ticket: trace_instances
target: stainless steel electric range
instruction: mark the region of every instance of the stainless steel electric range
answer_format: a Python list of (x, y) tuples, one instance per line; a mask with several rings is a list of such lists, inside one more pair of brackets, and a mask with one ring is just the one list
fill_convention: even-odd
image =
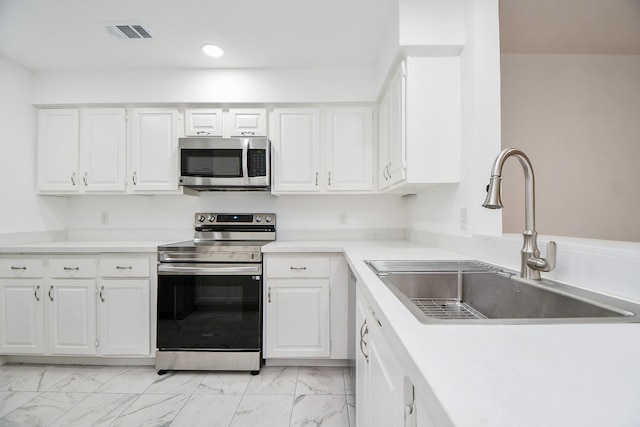
[(262, 330), (262, 290), (263, 276), (261, 247), (276, 239), (276, 215), (272, 213), (249, 214), (211, 213), (196, 213), (194, 223), (194, 240), (165, 245), (158, 247), (157, 337), (156, 368), (161, 374), (169, 370), (226, 370), (259, 372), (261, 366)]

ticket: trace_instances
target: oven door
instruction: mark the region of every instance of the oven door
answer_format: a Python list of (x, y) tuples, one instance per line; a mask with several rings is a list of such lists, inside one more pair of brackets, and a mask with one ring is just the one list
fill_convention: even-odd
[(159, 350), (242, 351), (260, 351), (262, 335), (262, 314), (261, 310), (262, 280), (261, 264), (228, 264), (224, 265), (206, 264), (159, 264), (158, 269), (157, 331), (157, 346)]

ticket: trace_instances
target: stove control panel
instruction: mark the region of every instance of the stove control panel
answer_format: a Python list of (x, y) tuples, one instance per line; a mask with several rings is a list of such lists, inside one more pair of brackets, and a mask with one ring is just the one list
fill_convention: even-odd
[(194, 225), (197, 227), (203, 224), (217, 224), (221, 225), (236, 224), (248, 225), (255, 224), (265, 223), (274, 225), (275, 223), (276, 213), (246, 214), (211, 213), (196, 213)]

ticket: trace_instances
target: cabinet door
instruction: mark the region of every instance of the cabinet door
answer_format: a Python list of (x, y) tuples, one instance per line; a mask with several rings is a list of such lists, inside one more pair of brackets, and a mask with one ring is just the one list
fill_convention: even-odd
[(0, 354), (42, 354), (44, 350), (44, 312), (43, 289), (44, 285), (42, 279), (0, 279)]
[(45, 295), (48, 305), (48, 345), (50, 354), (81, 355), (96, 354), (96, 321), (95, 280), (69, 279), (52, 279)]
[(369, 351), (368, 344), (370, 340), (366, 318), (366, 312), (365, 303), (362, 299), (357, 291), (357, 298), (355, 314), (355, 334), (356, 340), (355, 345), (356, 383), (355, 387), (356, 409), (356, 425), (359, 427), (369, 427), (370, 423), (369, 412), (370, 399), (369, 392)]
[(128, 189), (133, 192), (161, 192), (178, 190), (178, 156), (177, 151), (179, 134), (178, 129), (179, 116), (176, 109), (132, 109), (130, 116), (130, 161), (128, 173), (130, 185)]
[(81, 191), (91, 192), (108, 191), (124, 191), (126, 176), (126, 113), (124, 109), (111, 108), (109, 109), (83, 109), (80, 113), (80, 183)]
[(379, 107), (379, 134), (378, 167), (378, 188), (382, 190), (390, 186), (391, 182), (391, 176), (389, 172), (390, 164), (390, 93), (387, 91), (381, 101)]
[(368, 386), (370, 423), (371, 427), (403, 427), (405, 413), (403, 403), (403, 379), (401, 367), (382, 332), (382, 328), (373, 314), (368, 313), (367, 322), (369, 326), (370, 341), (368, 345), (369, 353), (369, 382)]
[(79, 120), (79, 113), (77, 109), (46, 109), (38, 111), (38, 131), (37, 158), (38, 190), (42, 192), (77, 192), (79, 187), (78, 166)]
[(274, 165), (273, 170), (274, 192), (320, 192), (320, 145), (319, 122), (319, 109), (309, 108), (311, 109), (275, 109), (273, 115), (272, 138), (274, 155), (273, 159)]
[(267, 136), (266, 117), (266, 109), (260, 108), (251, 109), (249, 108), (240, 108), (238, 109), (230, 109), (229, 112), (230, 125), (229, 136), (234, 137), (262, 137)]
[(329, 279), (267, 279), (265, 355), (268, 358), (310, 357), (330, 357)]
[(403, 61), (401, 65), (397, 70), (390, 84), (389, 93), (389, 171), (391, 185), (398, 183), (406, 178), (406, 143), (405, 120), (406, 113), (405, 106), (405, 91), (406, 71), (405, 64)]
[(149, 355), (150, 350), (149, 345), (150, 341), (149, 310), (150, 305), (149, 296), (149, 281), (140, 279), (101, 280), (98, 296), (99, 350), (100, 355)]
[(373, 148), (372, 135), (373, 115), (371, 107), (337, 107), (327, 109), (327, 191), (371, 190), (373, 185)]
[(194, 136), (219, 137), (223, 136), (223, 122), (222, 109), (218, 108), (205, 108), (197, 109), (185, 109), (185, 136)]

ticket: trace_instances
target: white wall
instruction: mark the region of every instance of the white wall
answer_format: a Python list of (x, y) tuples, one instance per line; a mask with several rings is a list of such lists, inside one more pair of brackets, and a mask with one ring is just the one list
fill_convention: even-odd
[(0, 241), (11, 241), (13, 233), (23, 233), (46, 232), (63, 229), (66, 225), (67, 200), (62, 198), (41, 198), (35, 195), (36, 185), (36, 110), (32, 105), (32, 73), (0, 57), (0, 181), (2, 185), (0, 189), (1, 208), (0, 213)]
[[(84, 196), (70, 198), (69, 231), (70, 238), (90, 239), (114, 239), (132, 237), (131, 230), (140, 230), (139, 235), (162, 240), (191, 239), (193, 235), (193, 218), (195, 212), (260, 212), (277, 214), (278, 239), (404, 239), (405, 214), (399, 196), (375, 195), (301, 195), (273, 196), (269, 193), (259, 192), (204, 192), (197, 196)], [(109, 212), (109, 225), (100, 225), (100, 212)], [(339, 224), (339, 212), (347, 212), (347, 225)]]

